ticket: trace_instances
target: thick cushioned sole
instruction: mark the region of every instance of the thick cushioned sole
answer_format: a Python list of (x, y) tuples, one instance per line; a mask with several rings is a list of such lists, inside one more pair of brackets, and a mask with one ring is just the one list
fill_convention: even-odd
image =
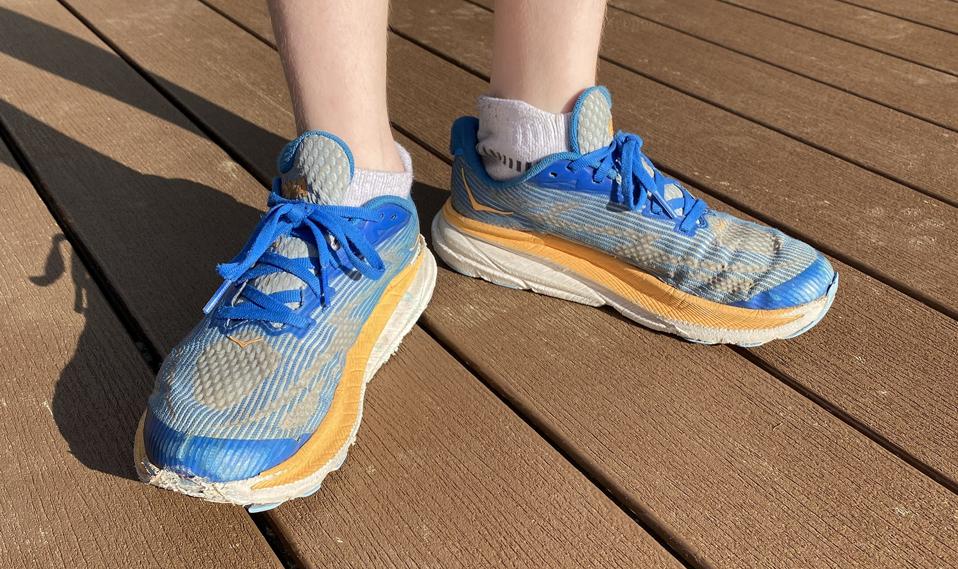
[(511, 288), (524, 289), (592, 306), (609, 305), (637, 323), (700, 343), (727, 343), (745, 346), (756, 346), (774, 339), (793, 337), (808, 330), (822, 318), (834, 299), (838, 281), (836, 276), (825, 295), (815, 301), (792, 308), (776, 310), (758, 310), (722, 305), (678, 290), (614, 257), (557, 237), (503, 228), (466, 217), (457, 212), (449, 201), (434, 219), (432, 233), (434, 250), (450, 267), (463, 274)]
[(250, 511), (260, 511), (272, 508), (290, 499), (307, 496), (317, 491), (327, 475), (341, 466), (346, 458), (349, 447), (354, 444), (362, 417), (366, 386), (378, 370), (398, 348), (403, 338), (412, 328), (431, 298), (436, 278), (436, 262), (420, 236), (420, 252), (416, 259), (389, 283), (377, 307), (364, 325), (358, 340), (347, 355), (346, 372), (337, 387), (328, 413), (308, 441), (291, 457), (282, 463), (254, 477), (237, 481), (215, 482), (197, 478), (188, 478), (151, 464), (145, 450), (142, 417), (135, 438), (134, 459), (139, 478), (153, 485), (210, 501), (249, 506)]

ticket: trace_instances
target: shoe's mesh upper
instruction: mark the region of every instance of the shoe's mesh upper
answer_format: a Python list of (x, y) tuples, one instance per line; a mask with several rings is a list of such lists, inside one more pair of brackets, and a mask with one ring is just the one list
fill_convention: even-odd
[(337, 294), (329, 307), (312, 312), (317, 324), (302, 339), (292, 334), (271, 335), (264, 330), (269, 324), (245, 323), (225, 328), (209, 317), (204, 318), (171, 353), (162, 366), (149, 405), (153, 414), (170, 428), (196, 436), (255, 440), (299, 437), (313, 432), (325, 414), (342, 373), (346, 355), (390, 280), (417, 255), (418, 224), (414, 216), (399, 233), (387, 239), (378, 249), (388, 271), (378, 280), (340, 274), (330, 282)]
[[(208, 315), (172, 351), (160, 370), (149, 404), (152, 415), (173, 430), (195, 437), (254, 440), (296, 438), (313, 432), (325, 414), (342, 373), (346, 355), (389, 282), (418, 255), (419, 225), (414, 206), (408, 198), (382, 197), (378, 202), (395, 204), (411, 213), (405, 224), (376, 247), (387, 271), (378, 279), (370, 279), (353, 270), (346, 274), (330, 269), (330, 284), (335, 294), (325, 307), (317, 306), (310, 315), (317, 323), (300, 337), (290, 332), (278, 333), (277, 325), (268, 322), (228, 321)], [(348, 190), (352, 168), (348, 149), (339, 140), (321, 133), (309, 133), (291, 143), (280, 157), (283, 197), (325, 204), (339, 204), (340, 193)], [(288, 272), (276, 272), (254, 278), (246, 285), (264, 293), (305, 290), (305, 283)], [(288, 258), (316, 257), (316, 247), (292, 235), (279, 237), (270, 250)], [(300, 301), (287, 303), (290, 308), (300, 309)]]
[[(706, 224), (691, 236), (675, 231), (675, 221), (650, 217), (638, 211), (625, 211), (610, 206), (608, 195), (542, 187), (531, 181), (492, 185), (473, 172), (461, 156), (455, 160), (452, 179), (454, 206), (458, 211), (474, 219), (505, 227), (554, 235), (579, 243), (620, 258), (678, 289), (712, 301), (729, 304), (747, 300), (757, 294), (787, 282), (814, 262), (819, 255), (813, 248), (776, 230), (714, 211), (705, 214)], [(512, 213), (512, 216), (473, 210), (467, 197), (461, 170), (476, 199), (487, 207)]]
[(279, 169), (282, 182), (282, 195), (288, 199), (303, 199), (308, 202), (327, 204), (339, 204), (346, 203), (353, 172), (352, 157), (345, 144), (325, 133), (313, 131), (303, 135), (291, 143), (280, 157)]
[[(495, 182), (483, 173), (468, 133), (453, 134), (464, 138), (453, 166), (452, 187), (454, 208), (468, 217), (499, 226), (557, 236), (617, 257), (680, 290), (719, 303), (744, 305), (759, 294), (774, 289), (773, 298), (761, 303), (762, 307), (781, 302), (803, 303), (815, 299), (831, 281), (831, 267), (813, 248), (774, 229), (717, 212), (707, 210), (692, 234), (676, 231), (676, 220), (648, 215), (648, 206), (641, 211), (615, 206), (609, 193), (568, 189), (568, 184), (577, 185), (574, 171), (564, 184), (536, 184), (536, 176), (552, 167), (545, 160), (513, 181)], [(615, 138), (612, 127), (611, 96), (605, 87), (597, 86), (583, 91), (573, 108), (570, 132), (571, 155), (556, 155), (553, 160), (572, 160), (609, 146)], [(682, 216), (683, 190), (671, 182), (663, 187), (663, 196), (674, 214)], [(777, 290), (817, 262), (816, 269), (791, 290)], [(643, 156), (640, 164), (652, 179), (660, 175)], [(474, 209), (466, 193), (464, 179), (482, 207)], [(560, 170), (552, 176), (565, 176), (567, 172)], [(506, 215), (496, 214), (495, 209), (510, 213)]]

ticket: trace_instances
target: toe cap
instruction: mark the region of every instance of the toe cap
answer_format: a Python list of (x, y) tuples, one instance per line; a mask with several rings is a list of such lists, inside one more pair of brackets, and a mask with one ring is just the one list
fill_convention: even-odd
[(186, 477), (200, 477), (213, 482), (225, 482), (251, 478), (289, 458), (305, 443), (306, 437), (299, 441), (295, 439), (277, 439), (255, 440), (216, 438), (190, 435), (171, 428), (148, 412), (144, 426), (144, 440), (147, 456), (152, 464), (158, 468), (169, 470)]
[(747, 300), (735, 303), (735, 306), (753, 309), (768, 310), (791, 308), (817, 300), (826, 295), (835, 279), (835, 272), (828, 260), (823, 255), (819, 254), (814, 262), (800, 273), (789, 280), (766, 291), (759, 293)]

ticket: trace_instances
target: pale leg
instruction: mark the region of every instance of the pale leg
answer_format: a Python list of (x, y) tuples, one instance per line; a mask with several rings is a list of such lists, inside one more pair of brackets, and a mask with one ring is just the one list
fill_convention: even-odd
[(551, 113), (570, 112), (578, 93), (595, 84), (598, 52), (605, 12), (606, 0), (497, 0), (495, 7), (494, 51), (491, 78), (490, 95), (500, 98), (520, 100)]
[(357, 167), (371, 170), (400, 172), (404, 169), (390, 130), (386, 98), (386, 63), (388, 0), (323, 1), (319, 0), (269, 0), (269, 8), (293, 104), (297, 128), (301, 132), (308, 130), (322, 130), (330, 132), (344, 139), (354, 154)]

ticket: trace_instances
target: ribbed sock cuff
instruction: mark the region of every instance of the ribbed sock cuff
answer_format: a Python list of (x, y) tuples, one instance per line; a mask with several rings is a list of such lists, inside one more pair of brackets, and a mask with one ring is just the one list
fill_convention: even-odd
[(549, 113), (522, 101), (483, 96), (477, 102), (479, 123), (477, 151), (483, 159), (487, 172), (492, 178), (500, 180), (514, 177), (526, 171), (541, 158), (552, 154), (569, 150), (568, 135), (571, 113)]

